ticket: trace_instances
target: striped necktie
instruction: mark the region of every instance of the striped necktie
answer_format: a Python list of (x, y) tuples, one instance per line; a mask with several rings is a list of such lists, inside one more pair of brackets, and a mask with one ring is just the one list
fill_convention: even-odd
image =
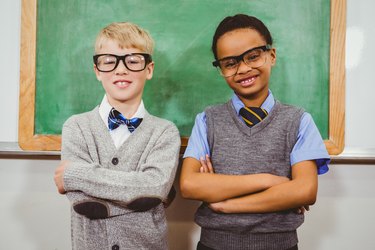
[(112, 108), (109, 114), (108, 120), (108, 124), (109, 130), (113, 130), (117, 128), (122, 124), (127, 125), (128, 129), (131, 133), (139, 126), (143, 119), (142, 118), (138, 118), (126, 119), (120, 112), (113, 108)]
[(247, 126), (251, 127), (255, 125), (264, 119), (268, 114), (268, 112), (264, 109), (257, 107), (244, 107), (240, 109), (239, 113), (245, 122)]

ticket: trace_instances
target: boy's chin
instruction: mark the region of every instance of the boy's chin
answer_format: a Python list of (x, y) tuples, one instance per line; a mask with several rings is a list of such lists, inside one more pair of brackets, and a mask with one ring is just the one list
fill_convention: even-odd
[(134, 94), (128, 93), (125, 95), (112, 95), (112, 96), (107, 93), (107, 97), (109, 96), (108, 100), (110, 104), (112, 104), (111, 102), (118, 104), (122, 104), (138, 102), (142, 99), (142, 94), (144, 93), (138, 93)]

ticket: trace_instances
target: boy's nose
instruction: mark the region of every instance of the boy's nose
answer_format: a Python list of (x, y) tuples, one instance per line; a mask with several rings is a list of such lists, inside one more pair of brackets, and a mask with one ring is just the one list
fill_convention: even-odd
[(244, 62), (244, 60), (241, 60), (238, 65), (237, 71), (237, 75), (238, 74), (246, 73), (252, 70), (253, 68)]
[(120, 60), (120, 61), (117, 66), (115, 70), (116, 72), (116, 74), (126, 74), (128, 73), (128, 69), (127, 69), (123, 60)]

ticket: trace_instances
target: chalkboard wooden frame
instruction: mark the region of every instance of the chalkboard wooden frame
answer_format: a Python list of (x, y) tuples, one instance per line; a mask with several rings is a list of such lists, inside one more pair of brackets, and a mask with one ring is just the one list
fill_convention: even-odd
[[(34, 119), (35, 115), (36, 70), (36, 52), (37, 4), (37, 0), (22, 0), (21, 23), (20, 79), (19, 121), (19, 145), (24, 150), (35, 150), (58, 151), (61, 147), (61, 135), (34, 134), (35, 123)], [(329, 97), (329, 137), (325, 142), (328, 152), (332, 155), (340, 154), (344, 148), (345, 120), (345, 45), (346, 23), (346, 0), (331, 0), (330, 33), (330, 76), (329, 80), (330, 84)], [(182, 142), (181, 153), (186, 148), (188, 137), (181, 137)]]

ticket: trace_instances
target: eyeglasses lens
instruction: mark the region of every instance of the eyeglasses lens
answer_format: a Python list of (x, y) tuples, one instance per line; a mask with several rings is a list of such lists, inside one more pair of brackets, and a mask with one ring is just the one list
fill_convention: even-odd
[(117, 64), (117, 58), (113, 56), (109, 55), (102, 55), (97, 58), (97, 66), (98, 70), (103, 71), (113, 71)]
[(144, 57), (140, 55), (130, 55), (125, 58), (125, 64), (128, 69), (134, 71), (140, 71), (144, 69), (146, 61)]
[(259, 68), (259, 67), (263, 66), (266, 60), (265, 52), (261, 49), (256, 49), (250, 51), (242, 56), (242, 58), (232, 58), (224, 59), (219, 61), (219, 66), (220, 72), (224, 77), (228, 77), (232, 76), (236, 74), (240, 63), (243, 60), (245, 64), (253, 69)]

